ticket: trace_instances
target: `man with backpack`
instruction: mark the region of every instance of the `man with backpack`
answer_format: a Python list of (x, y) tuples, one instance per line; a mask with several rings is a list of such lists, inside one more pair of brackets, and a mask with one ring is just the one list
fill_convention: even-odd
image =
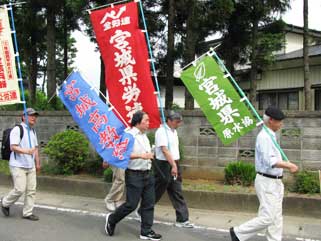
[[(36, 190), (36, 172), (40, 171), (40, 164), (38, 148), (38, 142), (36, 133), (33, 129), (36, 123), (39, 113), (32, 108), (26, 108), (26, 114), (23, 112), (21, 124), (13, 128), (10, 133), (10, 147), (11, 151), (9, 164), (11, 173), (13, 180), (14, 187), (7, 195), (2, 198), (0, 203), (2, 212), (5, 216), (10, 216), (10, 206), (12, 205), (25, 193), (23, 212), (22, 218), (33, 221), (38, 221), (39, 217), (33, 214)], [(21, 129), (23, 133), (21, 136)]]

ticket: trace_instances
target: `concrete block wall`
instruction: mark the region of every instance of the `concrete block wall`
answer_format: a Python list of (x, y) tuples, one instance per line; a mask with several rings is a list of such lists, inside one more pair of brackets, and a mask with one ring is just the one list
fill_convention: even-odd
[[(214, 172), (218, 170), (222, 170), (229, 162), (240, 160), (246, 161), (254, 163), (254, 153), (256, 136), (261, 128), (257, 128), (230, 145), (224, 146), (217, 137), (214, 130), (200, 111), (183, 111), (184, 121), (184, 125), (178, 130), (181, 141), (184, 146), (184, 159), (182, 163), (189, 175), (194, 176), (194, 174), (208, 176), (208, 172)], [(283, 129), (277, 133), (278, 139), (282, 148), (290, 160), (298, 164), (302, 169), (311, 170), (321, 170), (321, 112), (286, 112), (287, 117), (284, 121)], [(203, 171), (197, 170), (198, 168)]]
[[(222, 172), (224, 168), (229, 162), (240, 160), (254, 162), (254, 149), (256, 136), (260, 128), (255, 129), (235, 142), (227, 146), (223, 145), (201, 111), (182, 111), (184, 122), (182, 126), (178, 129), (179, 136), (184, 148), (184, 157), (181, 162), (186, 176), (197, 178), (222, 178)], [(301, 168), (309, 170), (321, 170), (321, 112), (286, 112), (288, 119), (285, 119), (283, 129), (278, 134), (278, 138), (283, 149), (290, 160), (296, 162)], [(41, 149), (48, 143), (51, 136), (59, 132), (69, 129), (80, 131), (78, 126), (67, 111), (43, 111), (38, 119), (36, 129)], [(0, 111), (0, 132), (7, 128), (14, 126), (15, 123), (20, 123), (21, 112), (15, 111)], [(47, 160), (46, 156), (41, 151), (41, 157), (43, 161)]]

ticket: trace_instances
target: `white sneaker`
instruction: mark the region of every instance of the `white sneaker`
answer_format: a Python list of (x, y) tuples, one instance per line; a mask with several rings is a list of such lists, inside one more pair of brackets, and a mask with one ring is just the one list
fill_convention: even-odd
[(188, 220), (184, 222), (176, 222), (175, 225), (176, 227), (185, 228), (194, 228), (194, 224), (190, 223)]
[(106, 202), (106, 206), (107, 210), (108, 210), (112, 212), (114, 212), (116, 210), (116, 206), (114, 202)]
[(141, 216), (138, 212), (138, 207), (135, 211), (135, 215), (137, 220), (140, 222), (141, 222)]

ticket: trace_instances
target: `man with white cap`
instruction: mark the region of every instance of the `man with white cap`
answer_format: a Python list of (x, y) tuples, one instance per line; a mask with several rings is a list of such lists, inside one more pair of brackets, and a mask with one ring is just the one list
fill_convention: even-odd
[(282, 121), (285, 117), (282, 111), (275, 107), (271, 106), (267, 108), (263, 117), (264, 123), (267, 128), (261, 130), (256, 139), (255, 152), (255, 165), (257, 174), (255, 181), (255, 188), (260, 204), (258, 212), (258, 216), (239, 226), (230, 228), (231, 241), (244, 241), (254, 236), (259, 232), (265, 231), (265, 235), (268, 241), (281, 241), (282, 239), (283, 222), (282, 211), (282, 204), (284, 191), (284, 187), (282, 181), (284, 167), (292, 173), (298, 172), (298, 167), (294, 164), (288, 161), (283, 161), (280, 152), (274, 144), (272, 138), (276, 141), (276, 133), (282, 126)]
[[(22, 218), (33, 221), (38, 221), (39, 217), (33, 214), (36, 190), (36, 172), (40, 170), (40, 164), (38, 148), (38, 142), (35, 130), (33, 129), (36, 123), (39, 113), (32, 108), (27, 108), (25, 113), (22, 114), (20, 127), (16, 126), (10, 131), (10, 145), (11, 151), (9, 164), (11, 173), (13, 180), (14, 187), (7, 195), (3, 197), (0, 203), (2, 212), (7, 218), (10, 214), (10, 206), (12, 205), (25, 193), (23, 212)], [(21, 139), (20, 137), (20, 131), (24, 131)]]

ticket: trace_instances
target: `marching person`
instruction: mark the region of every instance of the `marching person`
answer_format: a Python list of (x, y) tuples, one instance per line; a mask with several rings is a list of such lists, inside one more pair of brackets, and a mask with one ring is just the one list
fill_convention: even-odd
[[(125, 191), (125, 170), (111, 165), (111, 168), (113, 172), (113, 179), (111, 188), (109, 192), (106, 196), (104, 200), (106, 205), (107, 210), (111, 211), (115, 211), (115, 209), (123, 204), (124, 197)], [(103, 161), (103, 168), (105, 169), (109, 167), (110, 166), (107, 161)]]
[[(15, 126), (10, 133), (10, 143), (11, 151), (9, 164), (14, 186), (14, 188), (5, 196), (1, 199), (1, 208), (4, 215), (9, 217), (10, 213), (10, 206), (14, 204), (23, 194), (25, 194), (23, 212), (22, 218), (33, 221), (38, 221), (39, 217), (33, 214), (33, 210), (35, 201), (36, 187), (36, 172), (40, 171), (40, 165), (37, 136), (33, 128), (35, 126), (39, 113), (32, 108), (26, 108), (27, 120), (24, 112), (22, 115), (22, 121), (21, 125), (23, 129), (23, 135), (21, 140), (20, 137), (20, 126)], [(30, 129), (30, 141), (29, 143), (28, 130), (28, 125)]]
[[(182, 189), (182, 181), (181, 170), (179, 164), (180, 157), (179, 148), (179, 140), (176, 129), (182, 124), (182, 117), (180, 113), (174, 112), (170, 112), (166, 119), (166, 124), (158, 128), (155, 134), (155, 149), (156, 159), (154, 164), (155, 186), (155, 203), (158, 202), (166, 191), (176, 212), (176, 222), (174, 226), (186, 228), (193, 228), (194, 226), (189, 220), (189, 214), (186, 202), (183, 196)], [(139, 209), (138, 213), (140, 213)]]
[(237, 227), (230, 228), (231, 241), (243, 241), (247, 240), (255, 235), (259, 232), (265, 230), (265, 235), (268, 241), (282, 241), (282, 236), (283, 221), (282, 212), (282, 203), (284, 191), (284, 186), (282, 182), (283, 168), (287, 169), (292, 173), (298, 172), (298, 167), (293, 163), (286, 161), (282, 161), (281, 153), (275, 146), (272, 140), (272, 138), (276, 141), (276, 132), (281, 128), (285, 117), (282, 111), (275, 107), (268, 107), (265, 112), (263, 119), (266, 126), (267, 130), (262, 129), (258, 135), (256, 140), (255, 151), (255, 165), (257, 173), (255, 181), (255, 187), (260, 205), (257, 217)]
[(133, 150), (130, 156), (130, 160), (128, 164), (128, 167), (125, 172), (126, 196), (126, 200), (124, 204), (119, 207), (112, 213), (107, 214), (106, 217), (105, 231), (109, 236), (113, 236), (116, 225), (124, 218), (137, 208), (139, 202), (141, 199), (141, 226), (140, 239), (149, 240), (160, 240), (162, 236), (156, 233), (152, 230), (154, 215), (155, 192), (154, 189), (154, 179), (151, 170), (151, 160), (154, 156), (151, 150), (150, 143), (145, 132), (149, 129), (149, 118), (147, 114), (141, 111), (138, 111), (133, 115), (131, 123), (132, 128), (128, 131), (133, 135), (135, 140)]

